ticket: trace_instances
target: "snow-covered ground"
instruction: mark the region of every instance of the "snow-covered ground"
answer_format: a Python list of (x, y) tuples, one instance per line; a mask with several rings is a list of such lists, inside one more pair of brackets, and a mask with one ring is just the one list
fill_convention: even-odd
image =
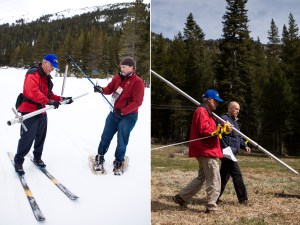
[[(46, 218), (43, 224), (52, 225), (94, 225), (98, 224), (117, 225), (150, 224), (150, 99), (150, 90), (146, 89), (143, 105), (140, 107), (138, 120), (131, 134), (127, 152), (130, 159), (128, 171), (121, 176), (114, 176), (112, 172), (116, 140), (116, 136), (113, 140), (106, 156), (106, 163), (107, 175), (93, 175), (89, 169), (87, 159), (90, 154), (96, 154), (106, 117), (109, 111), (108, 104), (104, 101), (99, 93), (93, 93), (93, 88), (90, 82), (84, 78), (80, 79), (67, 77), (64, 95), (73, 97), (89, 92), (87, 96), (80, 98), (70, 105), (63, 105), (56, 109), (48, 111), (48, 130), (44, 148), (43, 159), (47, 166), (48, 171), (59, 181), (80, 198), (74, 201), (69, 199), (40, 171), (32, 163), (27, 156), (24, 164), (25, 178), (39, 206)], [(10, 68), (1, 68), (0, 73), (0, 178), (1, 189), (0, 208), (0, 225), (24, 225), (41, 224), (35, 218), (19, 180), (7, 155), (8, 151), (16, 153), (20, 127), (19, 123), (8, 127), (7, 121), (13, 119), (14, 115), (11, 109), (14, 105), (17, 96), (22, 90), (23, 83), (26, 70)], [(60, 96), (63, 78), (53, 76), (54, 87), (53, 92)], [(108, 84), (109, 80), (99, 80), (100, 85)]]

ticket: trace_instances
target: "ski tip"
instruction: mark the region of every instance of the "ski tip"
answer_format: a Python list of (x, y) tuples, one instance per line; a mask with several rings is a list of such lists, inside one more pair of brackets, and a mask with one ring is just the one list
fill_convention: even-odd
[(44, 221), (46, 218), (42, 216), (38, 216), (35, 218), (39, 221)]
[(77, 196), (73, 196), (69, 199), (73, 200), (77, 200), (79, 197)]

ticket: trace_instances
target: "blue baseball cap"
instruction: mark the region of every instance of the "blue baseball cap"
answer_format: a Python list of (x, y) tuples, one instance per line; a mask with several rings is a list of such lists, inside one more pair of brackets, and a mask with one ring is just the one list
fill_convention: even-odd
[(212, 89), (207, 90), (203, 95), (203, 98), (209, 98), (219, 101), (217, 102), (222, 102), (225, 100), (222, 100), (219, 96), (218, 92)]
[(54, 68), (59, 69), (58, 64), (58, 57), (57, 59), (56, 55), (52, 54), (49, 54), (45, 56), (44, 59), (45, 60), (49, 61), (50, 63)]

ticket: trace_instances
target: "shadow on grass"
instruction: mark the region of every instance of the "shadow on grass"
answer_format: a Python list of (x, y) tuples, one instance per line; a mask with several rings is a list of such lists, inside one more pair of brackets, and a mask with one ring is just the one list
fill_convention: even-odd
[(188, 206), (188, 208), (181, 207), (172, 200), (172, 196), (168, 195), (159, 195), (161, 196), (157, 199), (159, 200), (152, 200), (151, 203), (151, 210), (152, 212), (169, 211), (181, 211), (186, 212), (186, 211), (190, 212), (199, 213), (204, 213), (205, 209), (201, 210), (193, 208), (190, 208), (195, 205), (200, 206), (205, 206), (206, 202), (205, 198), (201, 199), (197, 198), (192, 200), (191, 201)]

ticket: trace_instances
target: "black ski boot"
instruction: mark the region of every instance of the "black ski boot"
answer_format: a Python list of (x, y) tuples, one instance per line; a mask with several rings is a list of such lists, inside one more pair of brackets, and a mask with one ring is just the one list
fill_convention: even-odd
[(122, 175), (124, 173), (123, 162), (117, 161), (119, 160), (114, 160), (113, 164), (114, 168), (113, 171), (115, 176), (116, 175)]
[(105, 160), (104, 161), (104, 156), (102, 155), (97, 154), (95, 157), (94, 166), (93, 164), (93, 169), (94, 169), (96, 173), (104, 173), (106, 172), (104, 168), (104, 164)]
[(33, 159), (34, 165), (35, 163), (38, 167), (42, 168), (45, 168), (46, 166), (44, 162), (40, 159), (33, 158), (35, 159)]
[(23, 176), (25, 173), (23, 169), (23, 168), (22, 164), (15, 164), (17, 163), (14, 164), (15, 170), (20, 176)]

